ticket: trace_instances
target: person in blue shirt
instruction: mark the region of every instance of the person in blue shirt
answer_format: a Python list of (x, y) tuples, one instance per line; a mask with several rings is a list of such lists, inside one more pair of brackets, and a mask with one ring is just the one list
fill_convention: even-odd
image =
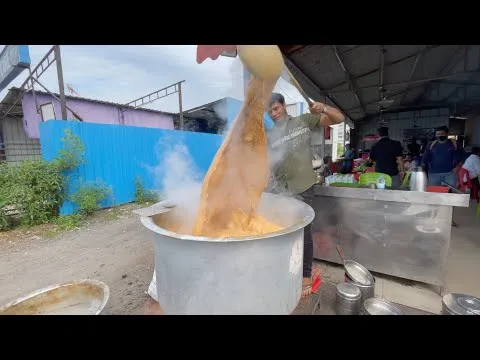
[(345, 147), (345, 151), (344, 155), (339, 159), (343, 160), (342, 166), (343, 168), (342, 174), (349, 174), (352, 172), (353, 168), (353, 161), (355, 157), (355, 153), (351, 148), (350, 144), (346, 144)]
[(422, 166), (428, 166), (428, 185), (441, 186), (443, 182), (455, 187), (457, 184), (457, 173), (462, 163), (463, 156), (462, 151), (458, 148), (455, 140), (448, 139), (448, 135), (449, 129), (445, 125), (436, 129), (436, 140), (428, 144), (422, 158)]

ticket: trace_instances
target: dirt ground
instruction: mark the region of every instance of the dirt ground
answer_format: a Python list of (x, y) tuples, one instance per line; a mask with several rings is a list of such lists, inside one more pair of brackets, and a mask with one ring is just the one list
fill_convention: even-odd
[(0, 305), (29, 293), (50, 285), (86, 278), (97, 279), (106, 283), (110, 289), (110, 298), (104, 312), (106, 314), (145, 314), (156, 313), (155, 304), (146, 293), (153, 274), (153, 257), (152, 234), (142, 226), (137, 215), (130, 212), (138, 206), (130, 204), (122, 207), (101, 211), (79, 228), (65, 232), (58, 231), (55, 226), (49, 224), (25, 230), (17, 230), (6, 232), (0, 232)]

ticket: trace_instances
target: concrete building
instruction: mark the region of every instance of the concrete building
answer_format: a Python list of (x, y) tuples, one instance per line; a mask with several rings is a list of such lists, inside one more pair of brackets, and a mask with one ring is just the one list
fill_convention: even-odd
[[(25, 93), (20, 97), (18, 88), (11, 88), (0, 104), (0, 160), (11, 162), (40, 158), (39, 126), (41, 122), (61, 118), (60, 103), (48, 93), (39, 91)], [(130, 106), (99, 100), (78, 97), (66, 96), (66, 104), (86, 122), (124, 125), (164, 129), (174, 129), (174, 123), (177, 122), (178, 114), (142, 108), (134, 108)], [(67, 109), (68, 120), (79, 121), (71, 111)]]

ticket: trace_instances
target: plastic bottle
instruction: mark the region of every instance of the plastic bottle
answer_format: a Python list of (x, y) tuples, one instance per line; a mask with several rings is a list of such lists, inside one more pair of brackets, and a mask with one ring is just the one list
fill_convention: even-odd
[(385, 189), (385, 178), (382, 176), (380, 176), (377, 181), (377, 189)]

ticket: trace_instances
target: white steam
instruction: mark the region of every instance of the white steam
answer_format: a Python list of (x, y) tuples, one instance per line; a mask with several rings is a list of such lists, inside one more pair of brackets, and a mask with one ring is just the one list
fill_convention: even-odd
[(153, 168), (156, 186), (165, 198), (175, 203), (175, 211), (181, 213), (182, 219), (185, 223), (192, 224), (195, 220), (200, 202), (201, 189), (203, 176), (198, 169), (183, 140), (179, 140), (173, 141), (170, 137), (165, 137), (157, 143), (156, 149), (159, 165)]

